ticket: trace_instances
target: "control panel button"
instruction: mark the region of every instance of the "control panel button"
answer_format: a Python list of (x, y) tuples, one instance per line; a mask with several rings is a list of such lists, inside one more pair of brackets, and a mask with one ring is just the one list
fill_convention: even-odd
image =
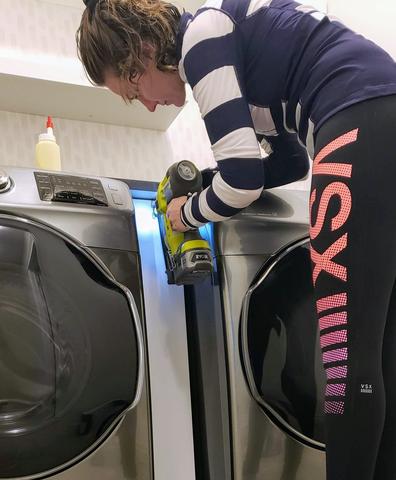
[(42, 187), (40, 193), (42, 199), (46, 201), (51, 201), (52, 199), (53, 193), (51, 188), (46, 187)]
[(123, 205), (124, 203), (121, 196), (120, 195), (116, 193), (112, 193), (112, 197), (114, 204), (119, 205)]
[(69, 192), (69, 200), (75, 200), (77, 202), (79, 199), (80, 201), (81, 196), (79, 192)]

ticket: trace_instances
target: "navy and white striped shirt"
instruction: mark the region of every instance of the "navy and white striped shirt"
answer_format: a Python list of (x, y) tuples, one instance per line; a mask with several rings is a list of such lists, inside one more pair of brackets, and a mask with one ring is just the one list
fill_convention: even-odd
[[(275, 178), (284, 176), (283, 183), (303, 177), (307, 171), (306, 153), (300, 145), (304, 145), (313, 157), (315, 133), (329, 117), (348, 106), (367, 99), (396, 93), (396, 65), (389, 55), (373, 43), (320, 12), (291, 0), (210, 0), (193, 16), (187, 13), (182, 15), (178, 36), (179, 72), (183, 80), (191, 85), (205, 123), (219, 171), (213, 179), (212, 185), (199, 194), (194, 194), (182, 208), (182, 219), (188, 226), (197, 227), (209, 221), (221, 221), (233, 215), (259, 197), (263, 188), (282, 183), (282, 178), (271, 180), (264, 178), (266, 161)], [(263, 163), (257, 138), (263, 138), (265, 146), (271, 145), (273, 153)], [(297, 159), (293, 167), (292, 158)]]

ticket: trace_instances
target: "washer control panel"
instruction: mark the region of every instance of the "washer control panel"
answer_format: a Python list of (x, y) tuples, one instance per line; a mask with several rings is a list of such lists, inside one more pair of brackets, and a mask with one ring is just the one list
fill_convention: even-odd
[(108, 206), (108, 202), (101, 181), (98, 179), (67, 175), (60, 175), (51, 173), (39, 172), (34, 172), (35, 179), (41, 201), (51, 201), (104, 206)]

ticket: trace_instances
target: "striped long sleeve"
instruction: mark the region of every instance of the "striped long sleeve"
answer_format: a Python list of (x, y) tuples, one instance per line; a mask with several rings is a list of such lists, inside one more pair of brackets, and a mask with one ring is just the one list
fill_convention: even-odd
[(260, 149), (253, 126), (249, 106), (244, 95), (245, 86), (241, 83), (243, 63), (235, 22), (225, 11), (204, 7), (194, 18), (187, 27), (183, 40), (179, 70), (183, 79), (190, 84), (194, 97), (198, 104), (207, 130), (219, 171), (215, 176), (211, 185), (199, 194), (195, 194), (187, 201), (182, 210), (182, 219), (188, 226), (197, 227), (209, 221), (221, 221), (234, 215), (259, 197), (264, 186), (264, 172)]

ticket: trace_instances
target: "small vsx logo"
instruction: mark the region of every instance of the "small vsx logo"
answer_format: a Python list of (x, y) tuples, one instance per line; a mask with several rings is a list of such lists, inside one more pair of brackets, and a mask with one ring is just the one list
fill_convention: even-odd
[(360, 392), (363, 393), (369, 393), (369, 394), (373, 393), (373, 389), (371, 384), (361, 384), (361, 387)]

